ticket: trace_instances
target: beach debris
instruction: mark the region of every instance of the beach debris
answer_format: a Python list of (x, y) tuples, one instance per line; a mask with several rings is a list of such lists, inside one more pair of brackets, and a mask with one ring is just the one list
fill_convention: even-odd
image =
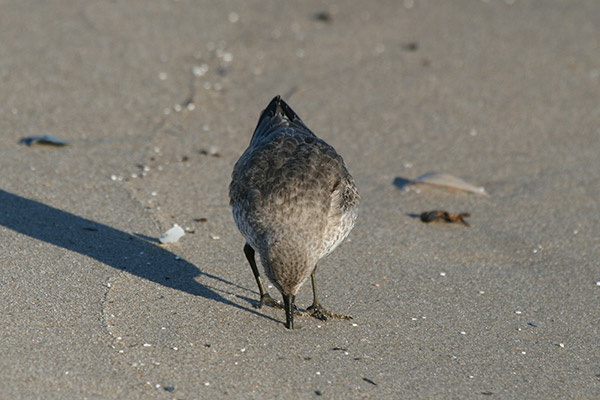
[(418, 42), (414, 41), (413, 41), (401, 45), (401, 48), (406, 51), (410, 52), (414, 52), (418, 50), (419, 49), (419, 45)]
[(444, 187), (448, 189), (460, 190), (485, 196), (490, 196), (483, 187), (477, 187), (459, 178), (449, 174), (436, 172), (428, 172), (409, 182), (408, 185), (421, 184), (426, 184)]
[(59, 147), (66, 146), (70, 143), (66, 141), (54, 136), (50, 135), (40, 135), (36, 136), (27, 137), (20, 139), (19, 143), (24, 144), (28, 146), (35, 144), (50, 145)]
[(421, 221), (428, 223), (437, 221), (441, 221), (451, 223), (460, 222), (466, 226), (470, 226), (468, 222), (463, 219), (469, 217), (470, 213), (466, 212), (462, 213), (453, 214), (446, 211), (438, 210), (434, 210), (421, 213), (420, 216)]
[(209, 155), (213, 157), (221, 157), (221, 155), (219, 152), (218, 148), (215, 146), (211, 146), (208, 150), (203, 148), (203, 149), (198, 150), (198, 153), (201, 155)]
[(239, 14), (235, 12), (232, 12), (228, 14), (228, 19), (230, 23), (234, 23), (238, 22), (240, 17)]
[(169, 243), (173, 243), (178, 242), (181, 237), (185, 234), (184, 230), (179, 226), (176, 223), (172, 228), (162, 233), (159, 237), (159, 241), (164, 244)]
[(331, 14), (327, 11), (322, 11), (315, 13), (313, 16), (314, 20), (321, 22), (327, 23), (331, 23), (333, 18)]
[(347, 352), (348, 350), (347, 348), (341, 347), (334, 347), (330, 350), (335, 351), (340, 351)]
[(377, 386), (377, 383), (376, 383), (372, 380), (368, 378), (364, 377), (363, 376), (362, 380), (371, 384)]

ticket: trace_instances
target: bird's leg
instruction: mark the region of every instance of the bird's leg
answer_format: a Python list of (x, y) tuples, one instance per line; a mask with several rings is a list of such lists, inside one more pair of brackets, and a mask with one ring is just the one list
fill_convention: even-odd
[(257, 283), (260, 294), (260, 302), (259, 306), (261, 309), (264, 304), (272, 307), (281, 308), (281, 304), (271, 297), (266, 290), (263, 284), (260, 276), (258, 270), (255, 260), (255, 252), (253, 248), (247, 243), (246, 243), (244, 247), (244, 252), (249, 263), (251, 267), (255, 278)]
[(285, 327), (289, 329), (294, 329), (294, 323), (293, 319), (295, 307), (295, 296), (293, 295), (289, 295), (283, 294), (284, 305), (285, 309), (286, 317), (286, 323)]
[(348, 319), (352, 319), (352, 316), (340, 315), (327, 311), (320, 303), (317, 296), (316, 285), (316, 266), (311, 275), (311, 279), (313, 291), (313, 303), (307, 310), (311, 316), (317, 319), (325, 321), (329, 318)]

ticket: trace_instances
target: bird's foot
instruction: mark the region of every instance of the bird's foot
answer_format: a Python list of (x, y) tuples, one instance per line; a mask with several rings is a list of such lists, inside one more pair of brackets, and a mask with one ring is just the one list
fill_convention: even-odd
[[(284, 305), (280, 302), (271, 297), (268, 293), (262, 296), (259, 304), (259, 308), (261, 308), (266, 305), (267, 306), (280, 309), (284, 309)], [(303, 315), (303, 313), (297, 309), (296, 305), (294, 303), (293, 308), (293, 310), (295, 315)]]
[(318, 303), (316, 303), (307, 308), (307, 312), (313, 317), (320, 320), (325, 321), (329, 318), (343, 319), (347, 320), (352, 318), (351, 316), (341, 315), (328, 311)]
[(283, 309), (283, 305), (279, 302), (273, 298), (267, 293), (262, 295), (261, 296), (260, 302), (259, 304), (259, 308), (261, 308), (266, 305), (271, 307)]

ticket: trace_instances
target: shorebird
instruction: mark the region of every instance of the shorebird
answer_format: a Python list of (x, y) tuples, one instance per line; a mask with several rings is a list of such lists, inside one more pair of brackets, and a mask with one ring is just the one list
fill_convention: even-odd
[(342, 158), (333, 147), (315, 135), (280, 97), (276, 96), (261, 114), (249, 146), (234, 166), (229, 192), (234, 219), (245, 240), (244, 253), (252, 269), (260, 294), (260, 308), (265, 304), (276, 307), (282, 307), (268, 293), (263, 284), (255, 260), (255, 253), (258, 252), (265, 274), (282, 295), (286, 317), (286, 328), (294, 329), (295, 297), (299, 289), (310, 276), (313, 290), (313, 303), (307, 310), (313, 317), (323, 320), (329, 318), (351, 318), (327, 311), (321, 305), (317, 297), (315, 273), (318, 261), (336, 248), (346, 237), (353, 227), (358, 214), (359, 195), (354, 182)]

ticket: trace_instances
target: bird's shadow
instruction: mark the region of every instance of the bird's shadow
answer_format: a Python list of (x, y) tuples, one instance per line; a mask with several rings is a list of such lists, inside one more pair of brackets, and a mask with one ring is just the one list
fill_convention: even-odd
[[(29, 199), (5, 191), (0, 189), (0, 225), (19, 233), (94, 259), (114, 268), (170, 288), (244, 310), (270, 320), (277, 321), (253, 309), (235, 303), (219, 294), (218, 290), (197, 281), (196, 276), (216, 280), (241, 289), (241, 287), (220, 277), (201, 271), (198, 267), (153, 243), (153, 239), (142, 235), (130, 234), (111, 227)], [(254, 306), (259, 303), (246, 297), (235, 295)]]

